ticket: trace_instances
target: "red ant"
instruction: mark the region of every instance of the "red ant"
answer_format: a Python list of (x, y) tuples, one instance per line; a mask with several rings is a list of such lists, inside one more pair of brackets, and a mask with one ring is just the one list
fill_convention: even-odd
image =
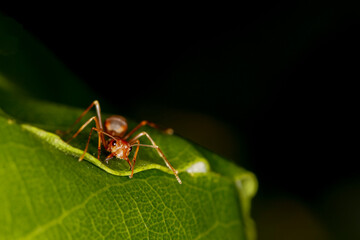
[[(168, 168), (172, 170), (177, 180), (180, 184), (182, 183), (178, 175), (177, 170), (173, 168), (163, 153), (153, 140), (148, 133), (144, 131), (136, 135), (129, 140), (127, 139), (131, 136), (141, 127), (145, 125), (148, 125), (155, 128), (160, 128), (155, 124), (147, 121), (143, 121), (139, 124), (136, 127), (126, 134), (128, 127), (126, 120), (124, 117), (118, 115), (112, 116), (106, 119), (103, 127), (102, 123), (100, 105), (96, 99), (77, 119), (67, 132), (70, 132), (71, 130), (94, 105), (96, 109), (97, 115), (92, 117), (79, 128), (79, 130), (67, 141), (69, 142), (77, 136), (91, 121), (95, 121), (96, 127), (92, 127), (84, 152), (78, 160), (82, 161), (87, 151), (91, 137), (92, 131), (94, 130), (98, 132), (98, 158), (100, 161), (101, 143), (106, 151), (110, 152), (110, 153), (105, 160), (108, 164), (108, 160), (114, 157), (121, 159), (126, 160), (130, 166), (131, 172), (130, 178), (133, 177), (134, 168), (137, 155), (140, 146), (145, 147), (150, 147), (156, 149), (161, 158), (163, 159)], [(152, 145), (140, 144), (139, 137), (146, 136), (150, 141)], [(131, 163), (128, 157), (134, 146), (137, 146)], [(166, 132), (170, 134), (172, 133), (172, 129), (168, 129)], [(104, 135), (111, 139), (105, 140), (105, 139)]]

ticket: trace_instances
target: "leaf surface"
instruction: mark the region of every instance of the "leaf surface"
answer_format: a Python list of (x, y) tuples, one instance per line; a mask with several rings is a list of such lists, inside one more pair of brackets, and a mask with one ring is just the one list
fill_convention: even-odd
[[(81, 113), (83, 109), (37, 100), (42, 97), (48, 97), (40, 92), (34, 94), (37, 85), (41, 86), (45, 78), (34, 69), (26, 56), (31, 54), (21, 51), (23, 43), (29, 44), (24, 33), (11, 35), (11, 28), (1, 28), (0, 33), (4, 42), (0, 42), (0, 64), (0, 85), (0, 239), (253, 239), (255, 235), (253, 223), (250, 217), (250, 202), (256, 191), (257, 183), (254, 175), (207, 150), (176, 135), (170, 136), (149, 127), (144, 128), (161, 148), (171, 163), (178, 171), (183, 184), (179, 185), (172, 173), (153, 149), (140, 149), (133, 180), (128, 178), (130, 173), (126, 162), (118, 159), (112, 159), (108, 165), (96, 159), (97, 147), (97, 137), (93, 137), (88, 154), (82, 162), (76, 161), (83, 152), (89, 132), (88, 128), (69, 144), (54, 132), (58, 129), (66, 130)], [(30, 90), (19, 79), (28, 75), (33, 85)], [(69, 74), (60, 67), (52, 67), (54, 76), (59, 71), (65, 77)], [(48, 62), (49, 54), (40, 54), (44, 63)], [(136, 126), (135, 122), (129, 121), (130, 128)], [(16, 45), (11, 41), (17, 38)], [(13, 70), (18, 68), (22, 74)], [(23, 65), (28, 66), (21, 71)], [(42, 49), (39, 53), (47, 52)]]

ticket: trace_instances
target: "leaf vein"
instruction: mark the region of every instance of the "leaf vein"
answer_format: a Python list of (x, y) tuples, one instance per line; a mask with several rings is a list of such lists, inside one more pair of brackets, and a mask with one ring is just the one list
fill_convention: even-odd
[(117, 200), (112, 192), (111, 193), (112, 197), (113, 197), (115, 202), (117, 206), (117, 207), (122, 214), (122, 220), (124, 221), (122, 221), (124, 224), (127, 232), (129, 236), (130, 240), (132, 239), (130, 232), (125, 221), (125, 214), (122, 210)]
[(182, 223), (177, 216), (173, 210), (167, 206), (166, 205), (165, 201), (164, 201), (154, 188), (152, 185), (151, 185), (146, 181), (144, 181), (156, 194), (163, 203), (166, 209), (167, 209), (174, 215), (176, 219), (180, 224), (182, 230), (185, 234), (186, 238), (188, 238), (187, 235), (187, 233)]
[(150, 238), (149, 234), (149, 230), (148, 226), (147, 226), (142, 214), (141, 213), (141, 212), (138, 205), (136, 200), (135, 200), (130, 192), (126, 189), (126, 191), (127, 191), (131, 194), (129, 194), (132, 199), (135, 203), (136, 208), (144, 224), (146, 231), (147, 231), (148, 239)]

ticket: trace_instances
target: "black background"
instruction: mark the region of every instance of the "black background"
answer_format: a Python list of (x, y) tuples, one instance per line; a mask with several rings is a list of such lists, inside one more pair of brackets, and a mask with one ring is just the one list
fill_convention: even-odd
[[(39, 8), (4, 8), (1, 12), (15, 19), (52, 51), (72, 71), (98, 94), (98, 99), (118, 109), (119, 113), (139, 120), (148, 119), (174, 128), (178, 133), (212, 149), (253, 171), (259, 179), (260, 189), (255, 201), (254, 216), (258, 223), (259, 239), (317, 239), (332, 239), (357, 239), (360, 208), (356, 203), (360, 200), (359, 187), (359, 169), (354, 165), (359, 158), (357, 138), (358, 89), (355, 84), (359, 81), (359, 17), (356, 6), (327, 3), (257, 3), (234, 6), (153, 5), (149, 6), (43, 6)], [(275, 214), (293, 221), (293, 225), (276, 220)], [(307, 228), (306, 224), (314, 220), (319, 227)], [(301, 215), (304, 211), (309, 213), (303, 223)]]

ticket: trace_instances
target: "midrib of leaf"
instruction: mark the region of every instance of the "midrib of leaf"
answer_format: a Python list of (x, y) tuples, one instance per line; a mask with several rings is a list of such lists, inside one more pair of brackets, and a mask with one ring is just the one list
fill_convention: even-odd
[[(82, 155), (84, 151), (70, 145), (66, 143), (57, 135), (43, 130), (27, 124), (22, 124), (21, 126), (28, 131), (34, 134), (42, 139), (51, 145), (67, 154), (69, 154), (78, 157)], [(119, 176), (130, 176), (131, 171), (127, 169), (121, 170), (117, 169), (113, 169), (88, 153), (87, 152), (84, 159), (90, 162), (96, 166), (111, 174)], [(170, 174), (174, 174), (171, 170), (165, 166), (149, 162), (151, 163), (145, 164), (147, 165), (142, 165), (134, 169), (134, 174), (146, 170), (153, 169), (157, 169)], [(189, 161), (182, 165), (181, 168), (176, 168), (180, 173), (185, 171), (194, 164), (201, 162), (209, 169), (208, 162), (203, 158), (199, 157), (195, 157), (192, 161)], [(184, 148), (183, 152), (187, 150)], [(180, 156), (182, 152), (179, 152)]]

